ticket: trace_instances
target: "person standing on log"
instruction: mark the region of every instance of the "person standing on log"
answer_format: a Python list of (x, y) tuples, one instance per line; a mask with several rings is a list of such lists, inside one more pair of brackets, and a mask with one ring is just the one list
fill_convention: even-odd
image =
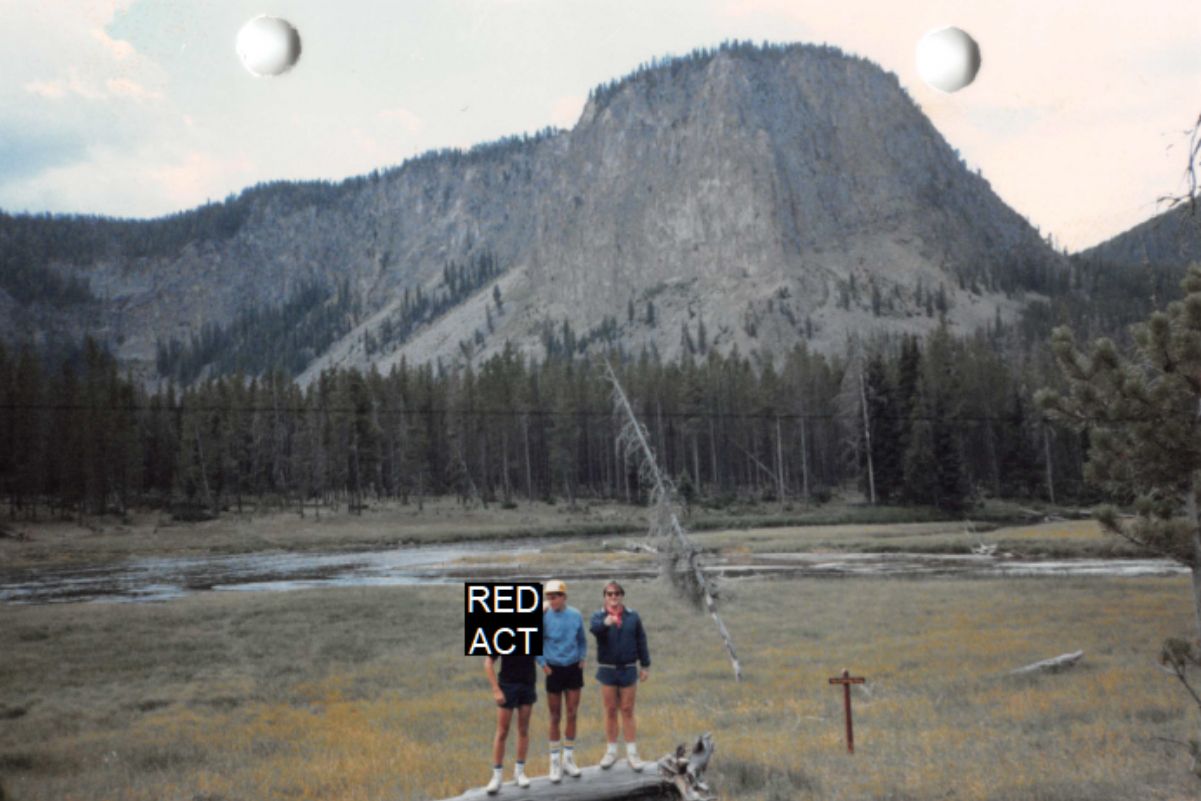
[(590, 630), (596, 636), (598, 667), (596, 678), (601, 685), (607, 743), (607, 749), (599, 764), (602, 769), (610, 768), (617, 760), (618, 710), (621, 715), (621, 726), (627, 748), (627, 761), (633, 771), (641, 771), (644, 765), (637, 755), (636, 737), (635, 702), (638, 681), (647, 681), (651, 663), (646, 636), (640, 617), (636, 611), (624, 605), (624, 589), (615, 581), (611, 581), (604, 587), (604, 607), (591, 615)]
[(520, 788), (529, 787), (530, 781), (523, 769), (529, 746), (529, 725), (533, 704), (537, 701), (535, 656), (518, 653), (512, 653), (501, 657), (499, 676), (495, 668), (495, 659), (492, 655), (485, 656), (485, 672), (490, 684), (493, 697), (497, 705), (497, 723), (493, 746), (493, 773), (490, 781), (485, 788), (488, 795), (499, 792), (502, 782), (504, 753), (514, 711), (517, 711), (518, 734), (516, 750), (515, 781)]
[[(566, 606), (567, 587), (564, 581), (551, 580), (544, 586), (544, 596), (547, 600), (543, 619), (543, 653), (536, 659), (546, 675), (546, 690), (549, 713), (550, 782), (555, 783), (560, 781), (564, 772), (573, 777), (579, 777), (581, 772), (574, 760), (574, 744), (587, 650), (587, 640), (581, 613), (573, 607)], [(560, 720), (566, 700), (566, 720), (564, 730), (564, 740), (560, 743)]]

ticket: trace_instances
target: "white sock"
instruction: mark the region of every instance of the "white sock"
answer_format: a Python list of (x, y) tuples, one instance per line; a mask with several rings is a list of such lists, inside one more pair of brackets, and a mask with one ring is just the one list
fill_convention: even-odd
[(499, 777), (503, 777), (503, 765), (501, 766), (493, 766), (493, 772), (494, 776)]
[(637, 748), (636, 743), (631, 741), (626, 743), (627, 747), (627, 755), (637, 756)]
[(618, 749), (616, 744), (617, 743), (613, 742), (608, 744), (607, 749), (607, 753), (616, 754)]
[(574, 749), (574, 740), (565, 740), (563, 744), (564, 751), (568, 754), (572, 754)]
[(559, 741), (549, 741), (549, 746), (550, 754), (553, 755), (557, 754), (560, 750), (561, 745)]

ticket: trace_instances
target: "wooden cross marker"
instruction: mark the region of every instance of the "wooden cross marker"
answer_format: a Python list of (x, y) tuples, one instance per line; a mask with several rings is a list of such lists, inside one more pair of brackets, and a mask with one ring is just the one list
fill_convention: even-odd
[(853, 729), (851, 707), (850, 684), (862, 684), (866, 681), (864, 677), (851, 677), (848, 670), (844, 669), (839, 677), (833, 677), (828, 680), (830, 684), (841, 684), (844, 688), (844, 704), (846, 727), (847, 748), (849, 753), (854, 753)]

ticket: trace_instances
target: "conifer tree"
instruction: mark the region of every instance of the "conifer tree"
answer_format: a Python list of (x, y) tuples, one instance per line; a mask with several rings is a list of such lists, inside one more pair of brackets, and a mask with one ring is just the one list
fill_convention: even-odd
[(877, 353), (868, 360), (864, 377), (868, 411), (868, 417), (871, 422), (871, 445), (876, 494), (881, 503), (893, 499), (899, 492), (902, 484), (904, 454), (901, 448), (900, 414), (895, 392), (882, 356)]
[(1038, 450), (1035, 445), (1023, 395), (1015, 388), (1011, 393), (1005, 414), (1001, 421), (998, 441), (1001, 493), (1006, 496), (1029, 497), (1034, 494), (1041, 480)]
[(1090, 432), (1086, 476), (1120, 500), (1133, 500), (1136, 517), (1132, 520), (1121, 519), (1113, 507), (1103, 508), (1098, 517), (1106, 530), (1187, 565), (1192, 573), (1192, 597), (1196, 629), (1192, 643), (1166, 644), (1163, 657), (1175, 666), (1201, 666), (1201, 520), (1198, 497), (1201, 493), (1201, 266), (1193, 265), (1181, 285), (1186, 297), (1151, 315), (1146, 322), (1133, 327), (1133, 353), (1124, 356), (1109, 338), (1096, 339), (1085, 353), (1077, 348), (1071, 330), (1063, 326), (1054, 330), (1051, 347), (1068, 386), (1067, 392), (1042, 391), (1038, 396), (1039, 405), (1055, 418)]

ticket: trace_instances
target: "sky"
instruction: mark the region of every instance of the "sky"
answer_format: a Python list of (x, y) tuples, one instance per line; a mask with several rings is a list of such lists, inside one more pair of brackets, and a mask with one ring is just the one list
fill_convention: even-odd
[[(1160, 197), (1184, 192), (1189, 129), (1201, 113), (1201, 19), (1195, 0), (916, 0), (386, 0), (0, 0), (0, 210), (87, 213), (127, 217), (159, 216), (220, 199), (258, 182), (282, 179), (338, 179), (394, 165), (431, 149), (469, 146), (545, 127), (573, 127), (591, 88), (632, 71), (641, 63), (730, 40), (825, 43), (871, 60), (893, 72), (946, 139), (989, 180), (997, 194), (1059, 246), (1074, 250), (1100, 242), (1165, 209)], [(974, 84), (948, 95), (925, 86), (916, 72), (914, 47), (924, 33), (946, 25), (958, 26), (979, 42), (983, 64)], [(239, 62), (233, 43), (242, 24), (260, 13), (286, 18), (299, 30), (304, 52), (295, 68), (279, 78), (254, 77)]]

